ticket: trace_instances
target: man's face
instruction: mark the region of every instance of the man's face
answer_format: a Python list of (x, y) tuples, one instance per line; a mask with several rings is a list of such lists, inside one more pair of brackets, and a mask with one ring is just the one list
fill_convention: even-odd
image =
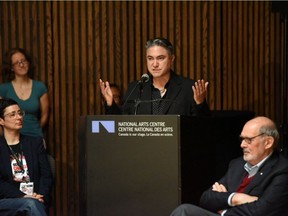
[(250, 123), (245, 125), (241, 133), (242, 140), (241, 145), (242, 150), (243, 148), (243, 157), (245, 161), (250, 163), (251, 165), (255, 165), (265, 158), (268, 154), (266, 142), (267, 135), (259, 133), (259, 127), (256, 126)]
[(158, 46), (153, 46), (149, 48), (148, 48), (146, 52), (147, 66), (148, 70), (154, 78), (167, 77), (171, 76), (170, 75), (170, 71), (173, 64), (174, 59), (174, 55), (169, 55), (168, 50), (167, 51), (164, 47)]

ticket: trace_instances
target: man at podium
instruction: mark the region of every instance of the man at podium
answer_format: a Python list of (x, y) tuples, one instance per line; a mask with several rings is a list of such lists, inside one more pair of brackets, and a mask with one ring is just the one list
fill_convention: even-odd
[(132, 82), (129, 86), (124, 98), (122, 107), (118, 107), (113, 100), (113, 95), (108, 81), (99, 80), (101, 92), (106, 102), (105, 106), (106, 114), (122, 114), (135, 115), (139, 114), (156, 115), (173, 115), (198, 116), (202, 116), (209, 115), (210, 111), (206, 99), (208, 83), (203, 80), (194, 81), (176, 74), (172, 69), (172, 67), (175, 57), (173, 51), (173, 47), (169, 40), (162, 38), (157, 38), (146, 41), (146, 55), (148, 74), (143, 74), (140, 80)]

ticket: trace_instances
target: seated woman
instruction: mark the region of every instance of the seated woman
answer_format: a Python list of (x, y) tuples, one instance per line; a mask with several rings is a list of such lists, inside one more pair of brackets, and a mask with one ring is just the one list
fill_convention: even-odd
[(43, 141), (42, 137), (33, 137), (20, 134), (20, 130), (23, 125), (23, 117), (25, 113), (14, 100), (3, 98), (0, 101), (0, 124), (4, 132), (2, 137), (0, 137), (0, 215), (46, 215), (46, 208), (49, 202), (49, 196), (52, 182), (51, 171), (46, 152), (43, 145)]

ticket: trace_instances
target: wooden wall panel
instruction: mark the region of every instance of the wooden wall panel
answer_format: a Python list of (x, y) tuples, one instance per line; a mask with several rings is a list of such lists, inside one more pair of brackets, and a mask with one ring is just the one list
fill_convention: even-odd
[(155, 37), (168, 37), (174, 45), (176, 57), (174, 68), (177, 73), (195, 79), (205, 78), (209, 83), (208, 101), (212, 110), (246, 110), (253, 111), (258, 115), (267, 115), (274, 119), (279, 127), (282, 122), (282, 108), (283, 48), (283, 24), (280, 19), (280, 14), (271, 12), (270, 2), (232, 1), (50, 1), (1, 1), (0, 6), (0, 59), (2, 60), (5, 52), (14, 46), (24, 47), (34, 56), (37, 69), (34, 77), (45, 82), (49, 89), (50, 108), (51, 112), (47, 133), (48, 151), (56, 158), (56, 175), (51, 215), (66, 216), (81, 215), (79, 204), (78, 148), (82, 144), (78, 142), (78, 121), (80, 115), (104, 114), (102, 100), (98, 83), (100, 78), (118, 84), (125, 93), (130, 82), (140, 78), (141, 74), (147, 72), (145, 50), (145, 40)]
[[(268, 75), (275, 72), (266, 65), (278, 63), (273, 61), (269, 57), (271, 51), (275, 53), (277, 40), (271, 41), (270, 37), (272, 37), (275, 31), (272, 32), (270, 28), (271, 19), (274, 15), (270, 11), (270, 6), (268, 2), (264, 4), (260, 2), (228, 2), (223, 5), (223, 66), (223, 82), (225, 83), (223, 91), (223, 109), (253, 110), (257, 113), (268, 113), (268, 106), (275, 106), (276, 104), (272, 102), (279, 92), (279, 88), (275, 93), (273, 83)], [(274, 82), (278, 83), (282, 80), (278, 79)], [(270, 113), (273, 119), (275, 114)]]

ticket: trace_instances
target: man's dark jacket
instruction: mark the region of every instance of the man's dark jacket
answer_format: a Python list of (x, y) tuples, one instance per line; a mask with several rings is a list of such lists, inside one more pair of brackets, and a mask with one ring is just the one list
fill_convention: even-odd
[[(171, 76), (167, 86), (167, 92), (165, 98), (159, 100), (164, 100), (166, 104), (163, 114), (168, 115), (177, 115), (175, 114), (186, 116), (205, 116), (210, 114), (210, 111), (206, 101), (198, 106), (195, 101), (192, 86), (194, 85), (195, 81), (183, 77), (175, 74), (174, 72), (171, 72)], [(115, 103), (109, 107), (106, 106), (106, 114), (126, 114), (130, 115), (136, 114), (143, 115), (147, 114), (148, 115), (152, 114), (152, 86), (153, 78), (150, 74), (150, 78), (148, 82), (142, 84), (137, 82), (134, 82), (130, 84), (124, 98), (124, 103), (122, 107), (122, 110), (117, 107)], [(138, 103), (136, 102), (139, 101), (138, 105), (134, 105)]]
[(247, 172), (245, 171), (244, 166), (245, 162), (242, 157), (234, 160), (229, 164), (229, 168), (226, 174), (219, 182), (225, 186), (228, 192), (214, 192), (211, 187), (203, 193), (200, 202), (201, 207), (209, 210), (215, 212), (219, 210), (228, 209), (224, 216), (288, 216), (288, 160), (281, 154), (274, 152), (260, 168), (252, 181), (247, 187), (244, 193), (260, 198), (257, 201), (233, 207), (228, 206), (227, 201), (229, 196), (232, 192), (236, 192)]

